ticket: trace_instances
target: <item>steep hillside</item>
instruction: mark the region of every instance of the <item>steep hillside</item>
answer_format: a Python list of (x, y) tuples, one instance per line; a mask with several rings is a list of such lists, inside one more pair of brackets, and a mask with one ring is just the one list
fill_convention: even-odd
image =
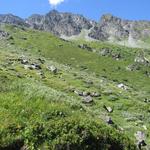
[(150, 50), (146, 49), (143, 50), (111, 45), (107, 43), (97, 42), (69, 42), (54, 36), (48, 32), (44, 32), (23, 27), (2, 24), (0, 28), (0, 119), (0, 149), (41, 149), (71, 149), (76, 150), (80, 149), (95, 150), (99, 149), (108, 150), (132, 150), (137, 149), (136, 144), (141, 137), (138, 133), (142, 134), (148, 149), (150, 142), (149, 138), (150, 132), (150, 70)]

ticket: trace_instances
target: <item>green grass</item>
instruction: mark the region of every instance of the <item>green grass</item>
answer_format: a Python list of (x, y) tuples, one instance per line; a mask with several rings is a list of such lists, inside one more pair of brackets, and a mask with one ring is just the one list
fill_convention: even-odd
[[(5, 86), (11, 82), (11, 86), (6, 89), (2, 88), (0, 96), (0, 130), (0, 148), (2, 149), (5, 147), (10, 148), (17, 141), (21, 141), (30, 149), (35, 149), (41, 146), (47, 147), (47, 149), (54, 149), (58, 145), (62, 146), (65, 150), (66, 144), (75, 149), (82, 148), (92, 149), (92, 148), (96, 149), (100, 146), (106, 149), (109, 147), (116, 147), (116, 149), (129, 149), (127, 148), (135, 149), (134, 145), (131, 143), (130, 139), (126, 136), (122, 135), (113, 129), (106, 125), (100, 120), (92, 117), (92, 115), (85, 111), (80, 104), (76, 106), (71, 100), (65, 100), (70, 98), (64, 95), (61, 97), (60, 93), (47, 87), (47, 89), (43, 86), (39, 84), (38, 85), (32, 81), (28, 81), (27, 79), (20, 81), (14, 78), (12, 83), (11, 81), (11, 77), (8, 77)], [(91, 140), (92, 144), (88, 144), (88, 140)], [(5, 81), (2, 75), (1, 82)], [(49, 96), (45, 95), (47, 90)], [(125, 146), (123, 145), (127, 142), (128, 144)], [(69, 103), (65, 103), (69, 101)], [(33, 90), (36, 89), (36, 91)]]
[[(77, 46), (84, 41), (68, 42), (60, 39), (48, 33), (34, 30), (20, 28), (7, 25), (3, 29), (10, 33), (13, 38), (0, 41), (0, 149), (13, 146), (16, 141), (27, 146), (30, 149), (54, 149), (58, 146), (62, 146), (65, 150), (67, 145), (76, 149), (97, 149), (101, 146), (105, 150), (116, 145), (115, 150), (119, 149), (136, 149), (134, 146), (135, 140), (134, 133), (139, 130), (143, 130), (147, 136), (146, 142), (149, 144), (150, 114), (150, 106), (144, 102), (144, 98), (150, 98), (149, 92), (150, 86), (150, 78), (143, 73), (149, 71), (149, 67), (142, 65), (140, 70), (136, 71), (130, 71), (126, 70), (127, 66), (134, 63), (134, 59), (141, 50), (112, 45), (106, 43), (96, 42), (83, 42), (97, 51), (91, 53), (85, 49), (81, 49)], [(30, 61), (39, 63), (38, 58), (44, 59), (45, 63), (41, 65), (45, 76), (42, 80), (37, 70), (25, 70), (22, 64), (17, 60), (24, 54)], [(94, 98), (94, 105), (88, 106), (82, 103), (81, 97), (71, 92), (71, 89), (93, 92), (98, 92), (102, 94), (101, 98)], [(100, 56), (99, 52), (105, 48), (109, 48), (114, 53), (121, 53), (123, 59), (116, 60), (109, 56)], [(108, 126), (105, 122), (106, 116), (111, 116), (117, 127)], [(46, 67), (52, 64), (58, 68), (58, 74), (54, 75)], [(128, 86), (131, 90), (122, 90), (117, 87), (118, 83), (123, 83)], [(108, 114), (103, 107), (103, 105), (114, 107), (113, 113)], [(149, 58), (150, 50), (145, 50), (146, 57)], [(124, 129), (123, 134), (118, 131), (119, 127)], [(143, 125), (146, 125), (148, 131), (144, 131)], [(94, 84), (87, 84), (86, 81), (92, 81)], [(79, 127), (80, 132), (77, 132)], [(90, 139), (91, 144), (88, 144)], [(8, 59), (14, 59), (13, 61)]]

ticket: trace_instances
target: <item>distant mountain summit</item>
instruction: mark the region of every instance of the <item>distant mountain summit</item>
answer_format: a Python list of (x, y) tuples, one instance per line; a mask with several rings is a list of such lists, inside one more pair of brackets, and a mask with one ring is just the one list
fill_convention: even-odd
[(93, 27), (94, 22), (89, 20), (84, 17), (83, 16), (69, 13), (61, 13), (57, 12), (59, 11), (53, 10), (51, 11), (45, 15), (33, 15), (26, 20), (26, 24), (27, 23), (33, 28), (34, 28), (46, 31), (51, 32), (54, 34), (59, 36), (64, 35), (69, 36), (76, 35), (80, 34), (81, 30), (84, 29), (89, 29)]
[(9, 24), (17, 25), (29, 27), (30, 26), (26, 23), (24, 22), (26, 21), (21, 18), (12, 14), (3, 14), (5, 15), (0, 15), (0, 23), (4, 23)]
[[(150, 21), (136, 21), (124, 20), (120, 18), (114, 16), (110, 14), (103, 15), (100, 20), (99, 22), (91, 21), (93, 20), (88, 19), (81, 15), (69, 13), (62, 13), (55, 10), (53, 10), (48, 13), (44, 15), (36, 14), (31, 15), (29, 18), (25, 19), (25, 20), (11, 14), (1, 15), (0, 16), (0, 23), (4, 23), (23, 26), (28, 27), (39, 30), (50, 32), (60, 37), (67, 37), (67, 40), (68, 39), (72, 37), (76, 38), (80, 37), (81, 32), (82, 34), (82, 39), (89, 37), (90, 39), (97, 40), (113, 42), (118, 43), (124, 45), (136, 47), (145, 46), (150, 40)], [(82, 32), (84, 29), (84, 35)]]

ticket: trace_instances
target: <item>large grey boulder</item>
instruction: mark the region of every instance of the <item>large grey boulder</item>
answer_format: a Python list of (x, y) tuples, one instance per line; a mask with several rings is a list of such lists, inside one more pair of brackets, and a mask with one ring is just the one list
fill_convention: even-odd
[(9, 33), (5, 31), (1, 30), (0, 31), (0, 39), (3, 39), (9, 37)]
[(117, 85), (117, 87), (124, 90), (128, 90), (128, 87), (122, 83), (121, 83)]
[(82, 103), (83, 102), (85, 104), (89, 104), (93, 103), (93, 100), (91, 96), (87, 96), (83, 97)]
[(135, 134), (136, 139), (138, 142), (137, 141), (137, 145), (139, 149), (140, 150), (142, 150), (142, 147), (148, 145), (145, 143), (145, 139), (146, 141), (145, 133), (141, 131), (137, 131)]
[(53, 73), (55, 74), (59, 71), (58, 70), (55, 66), (51, 65), (52, 66), (48, 66), (47, 69)]
[(103, 107), (108, 113), (112, 113), (113, 111), (114, 110), (110, 107), (105, 105)]
[(36, 63), (34, 63), (30, 65), (32, 69), (34, 69), (38, 70), (42, 69), (40, 65)]

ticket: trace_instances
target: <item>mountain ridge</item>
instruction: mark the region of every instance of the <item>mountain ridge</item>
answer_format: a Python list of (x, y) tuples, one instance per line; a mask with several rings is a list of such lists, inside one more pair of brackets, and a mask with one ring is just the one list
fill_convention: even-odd
[(101, 18), (99, 22), (98, 22), (88, 19), (82, 15), (64, 12), (62, 13), (57, 11), (57, 10), (53, 10), (44, 15), (36, 14), (32, 15), (26, 19), (23, 19), (12, 14), (0, 15), (0, 23), (5, 23), (24, 26), (39, 30), (44, 30), (42, 31), (50, 32), (57, 36), (62, 37), (67, 37), (68, 40), (72, 36), (74, 36), (74, 39), (78, 39), (78, 36), (83, 32), (81, 31), (85, 30), (86, 35), (83, 35), (82, 39), (87, 39), (86, 36), (90, 39), (104, 41), (115, 43), (127, 46), (136, 47), (146, 47), (147, 44), (150, 39), (150, 21), (141, 20), (137, 21), (128, 20), (113, 16), (112, 14), (104, 14)]

